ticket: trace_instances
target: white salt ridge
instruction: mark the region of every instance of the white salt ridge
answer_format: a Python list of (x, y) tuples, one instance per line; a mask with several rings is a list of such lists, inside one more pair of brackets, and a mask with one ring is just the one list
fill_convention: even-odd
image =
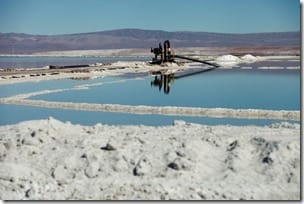
[(58, 89), (60, 90), (44, 91), (32, 93), (22, 94), (16, 96), (5, 98), (0, 98), (0, 103), (6, 104), (25, 105), (40, 107), (54, 108), (61, 109), (83, 110), (88, 111), (96, 111), (119, 112), (137, 114), (155, 114), (168, 115), (187, 116), (210, 117), (223, 118), (227, 117), (234, 118), (274, 119), (280, 119), (293, 120), (300, 121), (300, 111), (290, 111), (282, 110), (278, 111), (274, 110), (246, 109), (213, 108), (202, 108), (186, 107), (164, 106), (146, 106), (142, 105), (136, 106), (129, 105), (109, 104), (80, 103), (37, 100), (25, 99), (35, 95), (39, 95), (49, 93), (61, 92), (62, 90)]

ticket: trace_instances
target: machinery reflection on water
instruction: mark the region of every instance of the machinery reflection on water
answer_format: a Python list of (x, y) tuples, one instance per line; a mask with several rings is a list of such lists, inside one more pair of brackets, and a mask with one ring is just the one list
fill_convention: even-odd
[(165, 40), (167, 41), (164, 41), (164, 47), (162, 47), (161, 43), (159, 43), (159, 47), (153, 48), (151, 48), (151, 52), (155, 55), (153, 59), (152, 60), (152, 64), (163, 64), (169, 62), (175, 62), (175, 58), (176, 58), (198, 62), (211, 66), (213, 68), (209, 68), (200, 70), (194, 69), (196, 70), (190, 70), (184, 71), (176, 75), (178, 75), (179, 76), (174, 76), (174, 74), (162, 74), (161, 72), (160, 76), (155, 76), (154, 80), (151, 81), (151, 86), (158, 87), (160, 92), (163, 86), (163, 88), (164, 94), (169, 94), (170, 90), (170, 87), (174, 80), (180, 78), (189, 76), (212, 70), (219, 67), (217, 64), (209, 62), (205, 60), (201, 60), (185, 56), (175, 54), (174, 50), (170, 47), (170, 43), (169, 40)]
[(163, 91), (165, 94), (169, 94), (170, 90), (170, 87), (174, 81), (174, 74), (162, 74), (159, 76), (155, 76), (154, 80), (151, 81), (151, 87), (154, 86), (154, 87), (158, 87), (159, 89), (160, 92), (163, 86)]

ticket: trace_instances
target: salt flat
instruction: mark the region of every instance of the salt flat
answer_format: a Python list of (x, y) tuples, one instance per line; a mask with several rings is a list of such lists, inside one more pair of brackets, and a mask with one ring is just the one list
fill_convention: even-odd
[[(119, 125), (112, 126), (103, 124), (87, 126), (60, 121), (51, 117), (44, 120), (28, 121), (12, 125), (0, 126), (0, 198), (4, 200), (28, 200), (101, 199), (121, 199), (125, 200), (142, 199), (156, 199), (233, 200), (245, 199), (252, 200), (300, 200), (300, 125), (283, 122), (266, 126), (242, 126), (220, 125), (212, 126), (175, 121), (169, 126)], [(76, 77), (96, 77), (116, 75), (127, 73), (145, 73), (162, 70), (173, 73), (178, 70), (187, 68), (187, 66), (175, 64), (160, 66), (152, 66), (142, 62), (117, 62), (110, 65), (97, 65), (88, 72), (60, 72), (54, 76), (50, 74), (35, 76), (26, 75), (18, 78), (1, 78), (0, 84), (9, 84)], [(167, 109), (163, 107), (121, 106), (102, 104), (84, 104), (51, 102), (27, 99), (31, 96), (52, 91), (62, 91), (62, 89), (27, 93), (0, 99), (1, 103), (48, 107), (53, 106), (57, 108), (91, 108), (95, 111), (100, 109), (137, 112), (158, 111), (162, 114), (182, 113), (189, 114), (198, 110), (175, 107)], [(205, 110), (207, 115), (237, 117), (280, 117), (299, 120), (300, 111), (273, 111), (267, 110), (260, 112), (248, 109), (242, 110), (226, 110), (218, 108)], [(236, 63), (259, 60), (248, 55), (242, 59), (224, 55), (219, 61)], [(85, 86), (76, 88), (88, 88), (89, 84)]]

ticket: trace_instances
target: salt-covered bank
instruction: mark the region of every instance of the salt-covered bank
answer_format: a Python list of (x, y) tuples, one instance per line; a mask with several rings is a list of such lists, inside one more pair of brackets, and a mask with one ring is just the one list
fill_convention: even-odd
[(0, 127), (0, 198), (4, 200), (35, 199), (171, 199), (221, 199), (228, 200), (241, 199), (258, 200), (265, 199), (296, 200), (300, 199), (300, 126), (296, 124), (282, 123), (265, 127), (249, 126), (232, 126), (226, 125), (210, 126), (195, 124), (189, 124), (182, 121), (175, 121), (172, 126), (157, 127), (147, 126), (113, 126), (98, 124), (94, 126), (87, 126), (75, 125), (68, 122), (64, 123), (52, 118), (45, 120), (23, 122), (18, 124)]

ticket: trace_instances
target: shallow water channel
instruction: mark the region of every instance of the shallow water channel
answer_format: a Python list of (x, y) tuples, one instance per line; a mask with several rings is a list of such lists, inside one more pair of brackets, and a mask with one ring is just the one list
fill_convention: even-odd
[[(70, 102), (136, 105), (163, 106), (175, 106), (192, 107), (213, 108), (220, 107), (225, 108), (248, 109), (293, 110), (300, 110), (300, 70), (265, 71), (242, 70), (216, 70), (178, 79), (168, 78), (165, 80), (159, 76), (149, 76), (138, 78), (132, 78), (124, 76), (116, 77), (109, 77), (87, 80), (57, 80), (9, 85), (4, 85), (0, 86), (0, 98), (17, 94), (43, 90), (64, 89), (68, 90), (56, 93), (33, 96), (29, 99), (53, 101)], [(195, 117), (183, 116), (151, 115), (140, 115), (124, 113), (97, 112), (89, 111), (69, 110), (0, 104), (0, 125), (11, 124), (25, 120), (38, 119), (44, 119), (50, 116), (54, 117), (63, 121), (68, 121), (85, 125), (92, 125), (97, 123), (114, 124), (123, 124), (166, 125), (171, 124), (175, 120), (184, 120), (188, 122), (202, 123), (213, 125), (221, 124), (242, 125), (268, 125), (280, 120), (221, 118)], [(87, 89), (74, 90), (74, 86), (86, 86)]]

